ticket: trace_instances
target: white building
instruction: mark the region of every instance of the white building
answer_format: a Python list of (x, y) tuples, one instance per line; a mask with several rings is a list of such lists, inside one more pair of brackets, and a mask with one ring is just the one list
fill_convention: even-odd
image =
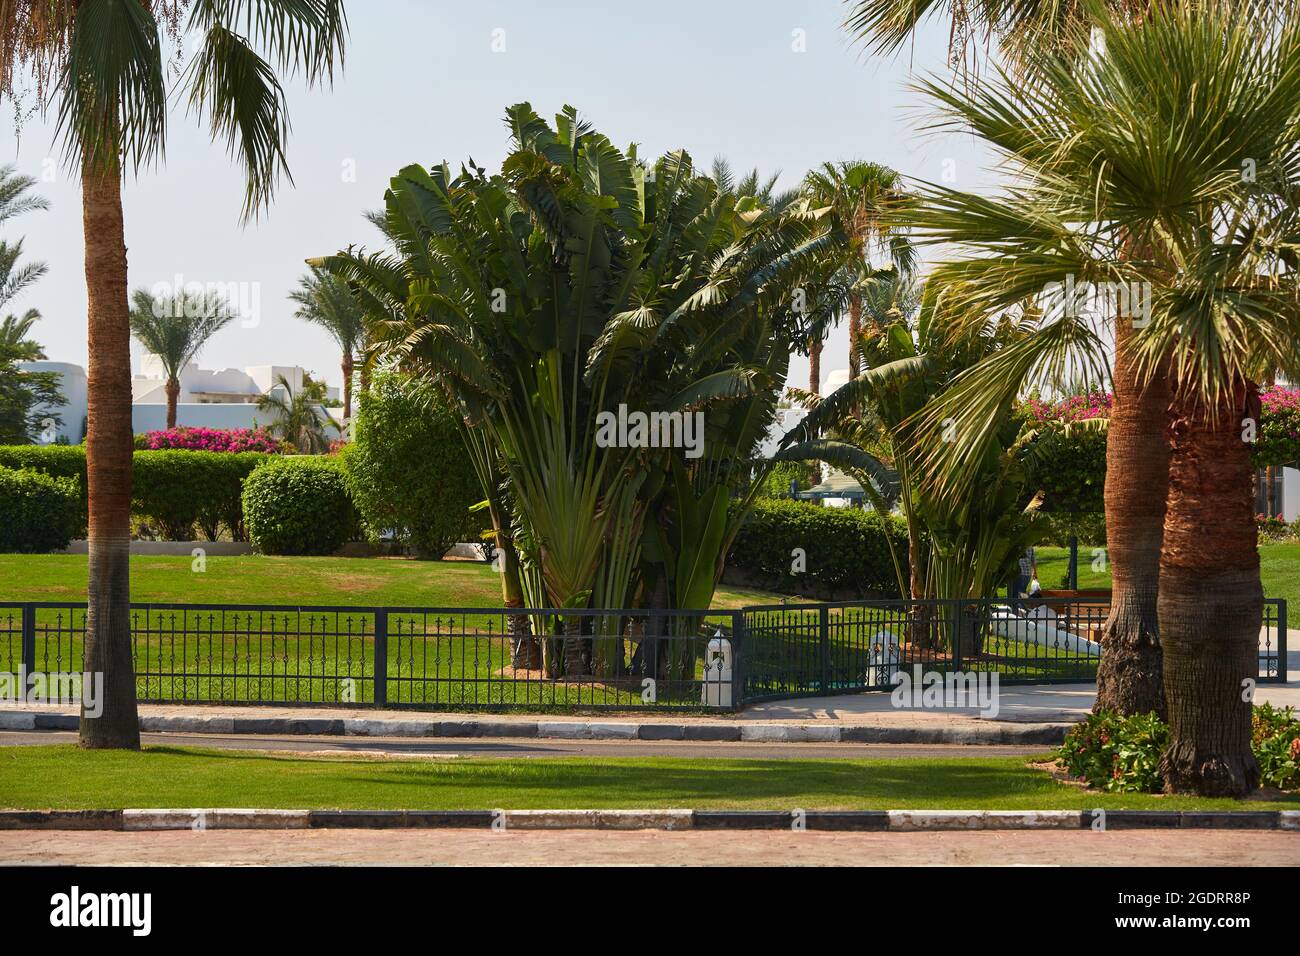
[[(299, 366), (260, 365), (243, 369), (205, 370), (192, 363), (181, 374), (177, 410), (177, 426), (217, 428), (250, 428), (271, 423), (273, 415), (257, 410), (256, 400), (278, 388), (278, 380), (282, 376), (296, 393), (302, 386), (305, 371)], [(42, 435), (42, 442), (51, 443), (61, 438), (71, 443), (79, 443), (84, 437), (84, 425), (87, 413), (87, 377), (85, 369), (76, 364), (48, 361), (19, 363), (24, 370), (55, 372), (60, 376), (59, 387), (68, 404), (56, 410), (62, 419), (61, 425)], [(156, 356), (146, 355), (141, 362), (141, 372), (132, 378), (133, 432), (137, 434), (166, 428), (167, 415), (166, 376)], [(338, 400), (338, 388), (327, 388), (329, 400)], [(341, 408), (326, 408), (337, 421), (341, 416)]]

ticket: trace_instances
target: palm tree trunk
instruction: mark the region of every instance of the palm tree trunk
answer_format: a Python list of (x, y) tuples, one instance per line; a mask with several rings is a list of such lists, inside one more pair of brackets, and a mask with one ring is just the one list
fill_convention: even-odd
[(850, 294), (849, 301), (848, 327), (849, 341), (849, 371), (850, 379), (858, 378), (861, 368), (860, 354), (861, 318), (861, 295), (855, 292)]
[[(820, 395), (821, 368), (821, 357), (823, 349), (823, 342), (819, 337), (812, 344), (809, 350), (809, 392), (816, 395)], [(810, 467), (812, 484), (820, 484), (822, 472), (819, 463), (811, 463)]]
[(351, 404), (353, 371), (354, 366), (353, 357), (350, 352), (344, 352), (341, 366), (343, 377), (343, 417), (345, 421), (351, 418), (352, 402)]
[(586, 651), (587, 639), (582, 636), (582, 616), (573, 615), (564, 617), (563, 660), (566, 679), (588, 675), (590, 670)]
[(166, 427), (171, 430), (177, 426), (177, 408), (180, 386), (178, 380), (173, 377), (169, 377), (165, 385), (165, 390), (167, 401), (167, 414)]
[(1168, 793), (1189, 791), (1208, 796), (1243, 796), (1259, 787), (1260, 769), (1251, 749), (1251, 702), (1243, 698), (1243, 681), (1257, 677), (1258, 643), (1264, 605), (1254, 515), (1254, 485), (1249, 446), (1242, 436), (1242, 414), (1259, 419), (1259, 395), (1253, 383), (1239, 382), (1217, 411), (1191, 400), (1177, 401), (1172, 423), (1168, 513), (1165, 522), (1160, 574), (1159, 620), (1164, 656), (1164, 687), (1168, 705), (1170, 744), (1159, 766)]
[[(542, 663), (542, 650), (539, 641), (533, 633), (529, 615), (520, 613), (507, 615), (513, 667), (528, 670), (539, 668)], [(503, 597), (506, 609), (523, 608), (525, 603), (519, 573), (518, 555), (510, 539), (498, 531), (496, 547), (501, 556), (501, 566)]]
[(1095, 710), (1108, 709), (1127, 715), (1154, 711), (1163, 715), (1165, 708), (1157, 608), (1160, 579), (1160, 559), (1168, 485), (1169, 455), (1166, 434), (1170, 388), (1163, 374), (1142, 385), (1129, 345), (1134, 333), (1131, 322), (1117, 317), (1115, 324), (1116, 347), (1112, 373), (1114, 393), (1107, 439), (1107, 468), (1104, 493), (1108, 552), (1112, 573), (1111, 608), (1102, 633), (1102, 655), (1098, 672)]
[(80, 740), (83, 748), (140, 748), (130, 617), (129, 556), (133, 445), (127, 269), (119, 170), (115, 162), (110, 168), (85, 164), (82, 173), (85, 267), (88, 295), (88, 394), (87, 483), (89, 514), (88, 602), (84, 642), (84, 672), (103, 676), (103, 714), (90, 718), (83, 707), (80, 722)]

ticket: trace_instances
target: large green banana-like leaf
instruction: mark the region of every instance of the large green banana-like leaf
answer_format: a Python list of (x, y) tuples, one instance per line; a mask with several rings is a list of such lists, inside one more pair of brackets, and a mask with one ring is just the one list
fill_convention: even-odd
[(715, 573), (724, 539), (727, 518), (728, 498), (726, 487), (716, 486), (697, 499), (685, 470), (679, 463), (674, 463), (675, 504), (679, 534), (679, 539), (674, 579), (674, 595), (679, 608), (702, 609), (709, 607), (716, 586)]

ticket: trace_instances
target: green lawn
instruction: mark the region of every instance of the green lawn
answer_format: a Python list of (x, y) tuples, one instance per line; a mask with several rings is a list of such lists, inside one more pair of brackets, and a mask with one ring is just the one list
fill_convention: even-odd
[[(396, 558), (277, 557), (252, 555), (206, 558), (206, 571), (193, 572), (191, 557), (135, 556), (131, 558), (131, 594), (135, 602), (448, 607), (497, 607), (502, 603), (498, 575), (484, 563), (460, 561), (422, 561)], [(0, 601), (85, 601), (87, 558), (83, 555), (34, 555), (0, 554)], [(779, 594), (725, 587), (719, 588), (713, 607), (720, 610), (780, 600)]]
[(585, 758), (383, 760), (354, 758), (316, 758), (170, 747), (146, 747), (142, 752), (86, 751), (72, 745), (3, 748), (0, 752), (0, 808), (234, 807), (395, 809), (682, 808), (817, 809), (1091, 809), (1095, 808), (1242, 809), (1297, 809), (1300, 795), (1274, 802), (1086, 793), (1025, 765), (1024, 758), (872, 759), (769, 759)]
[[(1286, 599), (1289, 607), (1300, 607), (1300, 543), (1270, 543), (1260, 546), (1261, 578), (1266, 597)], [(1068, 548), (1036, 548), (1041, 585), (1048, 589), (1063, 587), (1067, 577), (1068, 561)], [(1110, 569), (1099, 572), (1092, 570), (1093, 546), (1080, 544), (1078, 585), (1083, 589), (1111, 587)]]
[[(133, 622), (138, 692), (142, 700), (350, 703), (372, 703), (374, 615), (361, 610), (369, 606), (489, 608), (502, 604), (498, 578), (488, 565), (476, 562), (425, 562), (405, 559), (236, 556), (207, 558), (205, 570), (197, 573), (189, 556), (135, 556), (131, 558), (132, 596), (136, 603), (318, 605), (357, 607), (359, 612), (288, 612), (137, 611)], [(510, 667), (510, 648), (503, 615), (467, 613), (389, 614), (388, 702), (446, 708), (524, 705), (536, 709), (642, 704), (640, 679), (547, 682)], [(86, 558), (73, 555), (0, 555), (0, 601), (85, 602)], [(36, 657), (43, 671), (80, 671), (84, 610), (42, 609), (37, 612)], [(694, 674), (660, 673), (657, 703), (699, 707), (703, 641), (695, 637)], [(0, 670), (15, 670), (19, 654), (19, 620), (16, 611), (0, 609)], [(718, 611), (780, 599), (768, 592), (721, 588), (714, 606)], [(727, 624), (723, 615), (708, 625)]]

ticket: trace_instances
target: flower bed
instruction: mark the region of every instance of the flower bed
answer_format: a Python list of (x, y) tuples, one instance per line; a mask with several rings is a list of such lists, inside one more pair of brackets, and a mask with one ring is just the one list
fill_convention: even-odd
[(184, 450), (222, 452), (253, 452), (276, 453), (282, 450), (281, 443), (264, 428), (253, 428), (218, 429), (195, 427), (177, 427), (164, 430), (148, 432), (136, 438), (138, 450)]

